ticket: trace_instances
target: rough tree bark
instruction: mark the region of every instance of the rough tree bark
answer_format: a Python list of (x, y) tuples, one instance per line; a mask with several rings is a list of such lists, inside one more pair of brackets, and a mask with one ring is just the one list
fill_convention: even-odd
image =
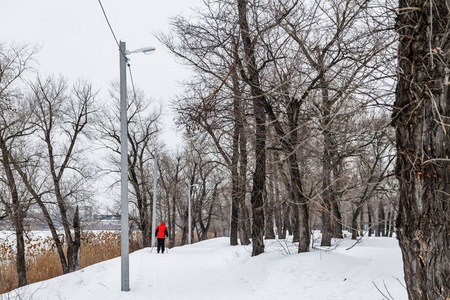
[(397, 156), (396, 173), (400, 186), (400, 194), (399, 211), (397, 219), (397, 234), (402, 252), (405, 278), (409, 299), (419, 300), (432, 299), (450, 299), (450, 224), (449, 220), (450, 210), (450, 143), (449, 134), (450, 102), (448, 91), (450, 71), (449, 65), (450, 61), (450, 17), (449, 2), (444, 0), (400, 0), (397, 30), (399, 35), (398, 58), (398, 82), (392, 122), (396, 130), (396, 138)]

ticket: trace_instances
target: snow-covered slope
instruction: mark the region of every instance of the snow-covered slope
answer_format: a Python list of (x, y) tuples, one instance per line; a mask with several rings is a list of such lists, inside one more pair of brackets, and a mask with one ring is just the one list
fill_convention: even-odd
[(0, 295), (0, 299), (68, 299), (79, 300), (90, 299), (101, 300), (130, 299), (137, 300), (142, 299), (173, 300), (190, 299), (194, 300), (205, 299), (243, 299), (248, 300), (259, 299), (316, 299), (320, 300), (333, 299), (351, 300), (355, 299), (398, 300), (407, 299), (403, 278), (401, 255), (397, 240), (393, 238), (364, 238), (358, 245), (346, 251), (355, 242), (345, 238), (333, 251), (313, 250), (309, 253), (297, 254), (295, 246), (283, 240), (266, 240), (266, 253), (251, 258), (251, 246), (229, 246), (229, 238), (217, 238), (187, 246), (177, 247), (164, 254), (158, 254), (149, 247), (130, 254), (130, 292), (121, 292), (120, 265), (120, 258), (100, 263), (70, 274), (27, 286), (7, 294)]

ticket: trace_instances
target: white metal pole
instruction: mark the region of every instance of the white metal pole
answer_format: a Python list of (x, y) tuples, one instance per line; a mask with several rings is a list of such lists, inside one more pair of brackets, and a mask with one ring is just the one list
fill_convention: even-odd
[(128, 234), (129, 230), (128, 217), (128, 164), (127, 157), (128, 153), (127, 134), (128, 133), (127, 126), (127, 97), (126, 74), (126, 65), (127, 61), (126, 54), (126, 43), (121, 41), (119, 50), (120, 60), (120, 115), (121, 137), (121, 291), (129, 291), (129, 238)]
[(189, 184), (188, 189), (188, 244), (191, 244), (191, 192), (191, 184)]
[(157, 172), (158, 156), (157, 149), (155, 149), (154, 169), (154, 173), (153, 192), (153, 196), (152, 215), (152, 242), (151, 246), (154, 247), (155, 243), (155, 236), (154, 236), (156, 229), (156, 217), (155, 219), (156, 214), (156, 210), (157, 192), (157, 180), (158, 170)]

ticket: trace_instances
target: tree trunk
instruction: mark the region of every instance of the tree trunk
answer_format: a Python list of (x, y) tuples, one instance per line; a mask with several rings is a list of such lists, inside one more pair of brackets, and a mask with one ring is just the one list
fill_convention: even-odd
[(334, 190), (332, 180), (332, 161), (335, 155), (335, 149), (333, 141), (331, 108), (333, 100), (330, 100), (328, 88), (328, 83), (323, 75), (321, 79), (322, 104), (320, 108), (321, 110), (321, 128), (323, 136), (322, 168), (322, 226), (322, 237), (321, 246), (331, 246), (331, 240), (333, 235), (332, 216), (332, 207), (334, 199)]
[(332, 222), (333, 238), (339, 238), (339, 239), (343, 238), (343, 223), (342, 216), (340, 210), (340, 201), (342, 192), (336, 192), (342, 190), (342, 186), (341, 179), (342, 178), (341, 169), (343, 168), (342, 163), (343, 160), (339, 158), (335, 158), (333, 166), (332, 166), (335, 184), (334, 195), (335, 193), (335, 199), (332, 204), (332, 214), (333, 212)]
[(294, 203), (290, 203), (291, 209), (291, 220), (293, 240), (294, 243), (299, 242), (300, 242), (299, 222), (299, 207), (298, 205)]
[(303, 189), (298, 161), (298, 157), (296, 149), (298, 142), (298, 113), (300, 110), (301, 102), (296, 99), (291, 100), (288, 107), (289, 133), (288, 143), (285, 145), (285, 149), (289, 166), (289, 170), (291, 179), (291, 187), (293, 195), (293, 200), (298, 207), (294, 210), (296, 219), (295, 229), (298, 233), (299, 242), (298, 253), (309, 252), (310, 242), (311, 237), (309, 223), (309, 213), (307, 200), (303, 193)]
[[(211, 203), (209, 204), (209, 208), (207, 212), (206, 220), (206, 224), (205, 225), (204, 219), (202, 215), (203, 200), (202, 201), (199, 205), (198, 210), (198, 223), (201, 231), (201, 235), (199, 239), (200, 240), (205, 240), (209, 237), (207, 235), (209, 231), (211, 224), (215, 203), (218, 202), (217, 198), (219, 197), (218, 194), (218, 187), (221, 181), (219, 181), (214, 184), (213, 192), (211, 198)], [(206, 199), (206, 190), (205, 186), (203, 186), (201, 199)]]
[(373, 226), (372, 217), (372, 209), (370, 204), (368, 204), (367, 207), (368, 223), (368, 236), (371, 237), (373, 233), (372, 224)]
[(18, 275), (18, 287), (20, 287), (24, 286), (28, 284), (27, 279), (26, 273), (25, 250), (24, 234), (23, 223), (21, 219), (19, 227), (16, 224), (16, 247), (17, 251), (16, 256), (16, 267)]
[(298, 253), (306, 252), (310, 252), (309, 251), (311, 240), (311, 236), (309, 222), (309, 213), (307, 204), (306, 200), (301, 202), (298, 209), (299, 215), (299, 232), (300, 238), (298, 250)]
[(252, 213), (252, 256), (256, 256), (264, 252), (264, 203), (263, 198), (265, 184), (266, 170), (266, 118), (264, 110), (265, 95), (261, 89), (259, 75), (259, 71), (256, 65), (256, 60), (254, 46), (251, 39), (249, 25), (247, 19), (247, 0), (238, 0), (238, 9), (240, 33), (242, 38), (247, 66), (247, 78), (253, 100), (253, 107), (255, 122), (255, 168), (253, 176), (253, 186), (251, 195)]
[(6, 208), (9, 213), (9, 216), (15, 228), (16, 240), (16, 268), (18, 276), (18, 288), (27, 284), (26, 268), (25, 259), (25, 253), (24, 230), (23, 221), (25, 217), (25, 213), (22, 208), (16, 183), (13, 172), (13, 165), (10, 160), (10, 154), (5, 141), (0, 136), (0, 146), (2, 155), (2, 159), (1, 159), (7, 180), (6, 183), (11, 194), (11, 206)]
[(266, 219), (265, 224), (265, 239), (275, 239), (274, 224), (274, 206), (272, 198), (273, 200), (273, 195), (268, 195), (267, 190), (266, 189), (265, 198), (265, 215)]
[[(178, 196), (178, 191), (176, 187), (179, 185), (179, 181), (180, 165), (178, 158), (176, 161), (177, 161), (175, 171), (175, 175), (173, 185), (174, 186), (172, 198), (172, 202), (171, 213), (169, 209), (168, 211), (169, 215), (169, 219), (171, 219), (171, 225), (169, 228), (169, 247), (171, 248), (175, 246), (176, 233), (175, 228), (176, 230), (176, 219), (177, 213), (176, 215), (177, 209), (176, 211)], [(153, 236), (156, 232), (152, 232)], [(161, 170), (159, 174), (162, 174)], [(152, 245), (153, 248), (156, 245)]]
[(389, 225), (390, 223), (389, 230), (389, 237), (393, 237), (393, 234), (395, 230), (394, 220), (395, 218), (395, 214), (394, 212), (390, 212), (390, 216), (389, 218), (390, 220)]
[(265, 176), (265, 162), (266, 158), (265, 151), (265, 119), (263, 107), (259, 105), (255, 99), (254, 104), (256, 124), (256, 136), (255, 157), (256, 155), (255, 170), (253, 176), (253, 185), (251, 197), (252, 211), (252, 256), (256, 256), (264, 252), (264, 230), (265, 226), (263, 192), (264, 194)]
[(251, 228), (250, 222), (250, 218), (249, 214), (248, 209), (244, 201), (240, 201), (240, 217), (239, 224), (240, 222), (239, 229), (239, 234), (241, 245), (248, 245), (251, 243), (250, 238), (251, 233), (250, 226)]
[(231, 209), (231, 214), (230, 235), (230, 246), (234, 246), (238, 245), (238, 233), (239, 213), (239, 203), (236, 195), (234, 189), (233, 189)]
[(387, 219), (386, 223), (387, 222), (386, 236), (392, 237), (391, 236), (393, 227), (392, 224), (392, 220), (391, 222), (392, 214), (390, 210), (388, 213)]
[(331, 211), (323, 210), (321, 215), (322, 217), (322, 225), (321, 229), (322, 235), (321, 246), (331, 246), (332, 233), (331, 218)]
[(351, 227), (352, 233), (352, 239), (355, 240), (357, 239), (358, 233), (358, 221), (359, 215), (360, 215), (362, 211), (362, 207), (360, 206), (359, 208), (358, 206), (354, 212), (352, 219), (352, 223)]
[(378, 212), (378, 236), (386, 236), (386, 224), (384, 208), (382, 202), (380, 202)]
[[(248, 245), (251, 243), (250, 238), (251, 232), (250, 227), (250, 219), (248, 209), (246, 203), (246, 197), (247, 191), (246, 187), (247, 183), (247, 168), (248, 164), (247, 143), (247, 135), (244, 126), (244, 118), (240, 113), (239, 117), (240, 123), (239, 123), (242, 127), (240, 131), (239, 144), (239, 150), (240, 154), (239, 158), (240, 162), (239, 171), (239, 183), (238, 190), (239, 194), (238, 201), (239, 199), (240, 220), (239, 227), (240, 231), (239, 233), (241, 245)], [(240, 112), (243, 112), (242, 106), (239, 101)]]
[(247, 169), (247, 151), (246, 146), (247, 142), (244, 125), (243, 109), (241, 104), (242, 98), (241, 88), (238, 78), (238, 72), (236, 67), (235, 67), (239, 60), (238, 44), (234, 36), (232, 40), (234, 53), (234, 67), (232, 75), (233, 97), (233, 108), (234, 126), (232, 146), (233, 151), (231, 159), (232, 187), (232, 204), (231, 215), (230, 238), (230, 245), (238, 245), (238, 234), (240, 230), (241, 244), (249, 245), (250, 241), (248, 237), (248, 233), (245, 228), (245, 223), (239, 221), (239, 216), (244, 215), (240, 211), (245, 205), (246, 185), (247, 179), (246, 175)]
[(342, 218), (342, 216), (340, 212), (339, 205), (337, 199), (334, 201), (332, 205), (333, 205), (332, 214), (333, 212), (332, 221), (332, 229), (333, 233), (332, 237), (335, 238), (343, 238)]
[[(67, 210), (59, 188), (59, 182), (58, 184), (58, 188), (56, 188), (56, 196), (61, 218), (67, 244), (67, 253), (66, 251), (68, 271), (69, 272), (75, 271), (75, 267), (78, 263), (78, 252), (79, 246), (77, 246), (78, 241), (76, 235), (74, 240), (72, 236), (70, 228), (70, 224), (67, 215)], [(77, 229), (74, 227), (75, 231)]]
[[(359, 235), (362, 237), (364, 234), (364, 227), (363, 212), (361, 211), (360, 215), (360, 219), (358, 229), (359, 227)], [(363, 206), (361, 209), (363, 210)]]
[(285, 239), (287, 238), (286, 221), (286, 217), (288, 213), (288, 206), (287, 204), (283, 202), (280, 206), (281, 210), (280, 213), (281, 211), (280, 217), (279, 215), (280, 226), (278, 230), (279, 238), (281, 239)]
[(298, 253), (309, 252), (310, 240), (309, 217), (309, 213), (308, 209), (307, 200), (303, 193), (302, 185), (301, 181), (300, 174), (296, 157), (296, 152), (289, 154), (288, 159), (290, 169), (292, 185), (295, 205), (296, 207), (292, 207), (294, 214), (295, 222), (293, 230), (294, 230), (294, 239), (296, 238), (295, 233), (298, 233), (299, 245), (298, 249)]
[(399, 65), (397, 92), (392, 123), (396, 130), (396, 138), (397, 156), (396, 173), (400, 186), (399, 213), (397, 219), (397, 233), (403, 257), (405, 278), (409, 299), (419, 300), (432, 299), (450, 299), (450, 224), (449, 220), (450, 210), (450, 144), (448, 122), (450, 115), (449, 95), (448, 91), (450, 71), (448, 66), (449, 62), (450, 43), (448, 42), (450, 31), (449, 6), (448, 1), (400, 0), (397, 28), (400, 40), (398, 49)]
[(142, 233), (142, 237), (143, 247), (151, 247), (151, 232), (149, 214), (149, 204), (147, 198), (142, 190), (144, 188), (144, 184), (141, 179), (140, 183), (137, 175), (138, 169), (136, 165), (136, 159), (132, 159), (132, 157), (129, 157), (129, 174), (131, 185), (133, 186), (136, 198), (137, 205), (139, 217), (139, 220), (137, 220), (138, 226)]
[(287, 238), (288, 237), (293, 234), (293, 230), (291, 214), (291, 203), (287, 203), (286, 207), (286, 211), (284, 221), (284, 228), (283, 226), (284, 234)]
[(232, 78), (233, 84), (235, 91), (235, 95), (233, 101), (233, 106), (234, 126), (232, 144), (231, 171), (231, 181), (232, 185), (231, 202), (230, 246), (231, 244), (233, 246), (238, 245), (238, 234), (239, 212), (239, 187), (240, 183), (239, 180), (240, 178), (238, 173), (239, 153), (239, 140), (241, 127), (239, 123), (239, 118), (240, 114), (239, 103), (240, 100), (236, 94), (239, 93), (238, 88), (237, 74), (233, 74)]
[(279, 239), (285, 239), (285, 233), (284, 229), (282, 225), (283, 219), (281, 209), (281, 205), (277, 205), (275, 208), (275, 225), (277, 229), (277, 233), (276, 231), (277, 237)]
[(380, 221), (375, 209), (373, 209), (372, 212), (372, 214), (374, 218), (374, 231), (375, 237), (379, 237), (379, 231)]
[(238, 163), (238, 137), (238, 133), (235, 127), (233, 139), (233, 152), (231, 170), (232, 191), (231, 198), (231, 208), (230, 241), (230, 245), (234, 246), (238, 245), (238, 234), (239, 212), (239, 186)]
[(275, 205), (275, 222), (277, 229), (278, 240), (279, 239), (285, 239), (286, 237), (286, 232), (284, 224), (284, 219), (285, 213), (284, 208), (285, 204), (281, 200), (280, 193), (277, 182), (274, 183)]
[(184, 216), (184, 225), (182, 229), (182, 234), (181, 245), (183, 245), (187, 244), (188, 240), (188, 210), (187, 207)]
[(68, 247), (67, 256), (69, 268), (69, 272), (72, 272), (78, 270), (80, 265), (79, 260), (79, 254), (81, 242), (81, 232), (79, 214), (79, 209), (77, 205), (76, 207), (73, 223), (74, 233), (74, 238), (71, 243), (68, 243)]
[[(176, 204), (175, 206), (176, 200), (176, 194), (174, 194), (172, 204), (172, 211), (171, 215), (169, 210), (169, 214), (172, 221), (171, 222), (171, 227), (169, 230), (170, 234), (169, 235), (170, 238), (169, 243), (169, 247), (171, 248), (175, 246), (175, 240), (176, 234), (175, 236), (176, 217)], [(156, 245), (152, 245), (153, 248)], [(151, 234), (155, 234), (154, 232)]]
[(331, 246), (331, 240), (333, 235), (332, 216), (332, 210), (333, 196), (331, 184), (331, 160), (329, 146), (324, 145), (324, 152), (322, 158), (322, 173), (322, 190), (323, 188), (322, 197), (322, 214), (321, 212), (322, 220), (322, 235), (321, 246)]

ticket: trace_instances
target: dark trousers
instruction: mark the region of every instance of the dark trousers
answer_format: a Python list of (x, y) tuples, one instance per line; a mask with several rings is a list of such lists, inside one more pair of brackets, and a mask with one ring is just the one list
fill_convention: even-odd
[(157, 252), (159, 253), (161, 249), (162, 253), (164, 253), (165, 249), (165, 239), (163, 238), (158, 238), (157, 245)]

